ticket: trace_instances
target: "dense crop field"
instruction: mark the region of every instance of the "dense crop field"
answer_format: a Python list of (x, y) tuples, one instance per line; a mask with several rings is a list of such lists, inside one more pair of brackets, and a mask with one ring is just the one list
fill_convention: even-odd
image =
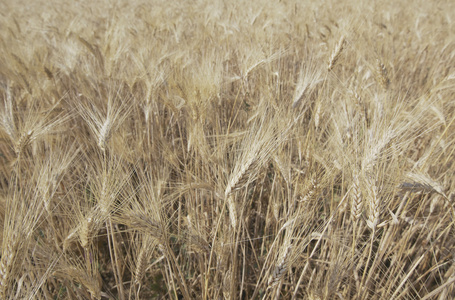
[(7, 1), (0, 1), (0, 299), (367, 299), (455, 299), (455, 3), (451, 1), (301, 1), (285, 0), (107, 1)]

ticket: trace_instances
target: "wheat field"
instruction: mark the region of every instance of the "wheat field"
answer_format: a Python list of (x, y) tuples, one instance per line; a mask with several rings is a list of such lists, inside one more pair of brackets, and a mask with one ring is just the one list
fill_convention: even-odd
[(451, 1), (367, 1), (223, 0), (169, 1), (155, 0), (45, 1), (0, 1), (0, 299), (338, 299), (455, 299), (455, 3)]

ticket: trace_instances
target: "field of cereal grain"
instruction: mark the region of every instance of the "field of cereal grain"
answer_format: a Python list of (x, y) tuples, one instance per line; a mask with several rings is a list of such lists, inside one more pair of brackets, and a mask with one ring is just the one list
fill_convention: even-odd
[(455, 295), (455, 19), (454, 1), (371, 1), (223, 0), (167, 1), (157, 0), (43, 1), (0, 1), (0, 299), (206, 299), (368, 299), (454, 299)]

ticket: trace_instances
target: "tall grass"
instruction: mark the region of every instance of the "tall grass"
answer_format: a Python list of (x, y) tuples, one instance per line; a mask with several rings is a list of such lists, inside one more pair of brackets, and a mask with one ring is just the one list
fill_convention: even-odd
[(451, 1), (370, 1), (217, 1), (1, 1), (0, 11), (0, 299), (455, 299), (454, 163), (455, 159), (455, 37), (454, 33), (455, 7)]

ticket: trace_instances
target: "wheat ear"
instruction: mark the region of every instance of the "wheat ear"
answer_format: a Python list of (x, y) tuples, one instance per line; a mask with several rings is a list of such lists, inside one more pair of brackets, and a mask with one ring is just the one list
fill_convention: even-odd
[[(237, 223), (237, 210), (236, 205), (234, 201), (233, 192), (248, 183), (248, 180), (253, 172), (255, 170), (262, 164), (268, 161), (272, 149), (266, 144), (263, 142), (261, 143), (253, 144), (253, 148), (244, 150), (248, 152), (244, 158), (240, 160), (239, 164), (235, 165), (234, 171), (231, 175), (225, 190), (225, 197), (228, 207), (231, 224), (235, 229)], [(272, 145), (275, 147), (275, 144)]]
[(6, 299), (7, 290), (8, 286), (8, 282), (10, 279), (10, 275), (16, 254), (18, 241), (15, 233), (9, 237), (12, 239), (8, 241), (7, 245), (3, 248), (2, 255), (0, 262), (0, 299)]
[(136, 260), (136, 264), (134, 272), (134, 280), (136, 284), (140, 284), (141, 283), (146, 271), (148, 258), (149, 258), (149, 254), (154, 250), (150, 248), (152, 241), (148, 236), (145, 236), (143, 242)]
[(277, 263), (271, 276), (269, 279), (268, 284), (268, 289), (272, 288), (273, 287), (281, 281), (285, 274), (289, 266), (289, 259), (292, 246), (290, 243), (288, 246), (284, 248)]
[(374, 230), (376, 228), (380, 221), (380, 214), (381, 206), (379, 194), (377, 185), (374, 181), (370, 179), (369, 181), (370, 187), (370, 192), (368, 204), (369, 204), (369, 213), (368, 217), (367, 224), (370, 228)]
[(360, 187), (360, 183), (358, 177), (359, 176), (354, 176), (354, 181), (352, 184), (352, 192), (351, 213), (351, 217), (354, 222), (361, 218), (362, 211), (363, 205), (361, 192)]
[(345, 38), (345, 37), (343, 34), (333, 50), (329, 60), (327, 69), (330, 71), (334, 68), (344, 48)]
[(88, 217), (83, 219), (81, 226), (79, 230), (79, 236), (81, 244), (81, 246), (85, 249), (87, 249), (92, 238), (93, 232), (94, 230), (93, 217)]
[(384, 90), (387, 90), (389, 86), (390, 82), (387, 69), (383, 63), (378, 59), (376, 61), (376, 67), (377, 77), (380, 84)]

